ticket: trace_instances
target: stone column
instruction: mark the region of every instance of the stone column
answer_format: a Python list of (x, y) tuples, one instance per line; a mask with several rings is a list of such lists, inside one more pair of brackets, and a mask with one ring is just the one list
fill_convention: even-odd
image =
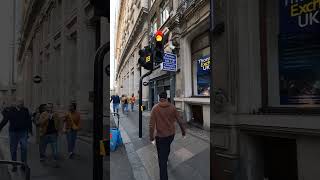
[(79, 21), (78, 22), (78, 34), (77, 41), (78, 39), (77, 49), (78, 63), (76, 67), (77, 68), (76, 75), (76, 79), (77, 84), (76, 85), (77, 89), (76, 94), (76, 100), (78, 104), (78, 109), (82, 115), (84, 122), (84, 129), (90, 130), (92, 126), (90, 120), (92, 119), (90, 115), (89, 108), (90, 110), (93, 104), (89, 100), (89, 92), (93, 90), (94, 71), (95, 44), (96, 40), (95, 31), (97, 30), (95, 29), (96, 23), (93, 19), (89, 19), (85, 16), (85, 12), (81, 9), (78, 14)]

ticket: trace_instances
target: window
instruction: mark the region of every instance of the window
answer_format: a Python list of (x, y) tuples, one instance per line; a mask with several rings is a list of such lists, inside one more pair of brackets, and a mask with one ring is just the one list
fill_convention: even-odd
[(164, 1), (160, 6), (160, 10), (161, 16), (160, 21), (161, 27), (168, 19), (170, 14), (169, 5), (168, 1)]
[(296, 3), (285, 0), (273, 0), (271, 1), (266, 1), (266, 19), (265, 23), (266, 35), (266, 53), (268, 83), (268, 106), (279, 107), (285, 106), (286, 107), (312, 107), (320, 105), (320, 36), (318, 32), (320, 31), (320, 24), (316, 22), (320, 21), (319, 6), (314, 5), (314, 8), (310, 8), (308, 12), (302, 14), (298, 7), (303, 7), (309, 3), (309, 1), (300, 1)]
[(192, 42), (191, 48), (192, 50), (192, 73), (193, 91), (193, 95), (196, 96), (210, 96), (210, 60), (211, 60), (210, 56), (209, 33), (207, 32), (195, 38)]
[(151, 33), (155, 33), (156, 32), (158, 27), (157, 26), (157, 19), (155, 14), (151, 20)]

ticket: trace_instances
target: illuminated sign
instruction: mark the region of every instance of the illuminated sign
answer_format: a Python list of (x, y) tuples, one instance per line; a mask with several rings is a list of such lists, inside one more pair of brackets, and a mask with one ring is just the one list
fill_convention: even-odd
[(287, 33), (308, 32), (319, 32), (320, 26), (320, 0), (281, 0), (280, 3), (280, 29), (281, 33)]
[(150, 62), (151, 58), (151, 56), (147, 56), (146, 58), (146, 62)]
[(211, 70), (210, 69), (210, 57), (205, 57), (200, 59), (199, 58), (198, 62), (203, 71)]

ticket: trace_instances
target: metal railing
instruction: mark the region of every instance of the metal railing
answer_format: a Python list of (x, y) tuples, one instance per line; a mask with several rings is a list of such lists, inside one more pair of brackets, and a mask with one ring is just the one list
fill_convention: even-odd
[(0, 160), (0, 166), (1, 164), (8, 165), (12, 165), (17, 166), (19, 165), (24, 167), (25, 169), (25, 180), (30, 180), (31, 172), (30, 167), (25, 163), (16, 161)]

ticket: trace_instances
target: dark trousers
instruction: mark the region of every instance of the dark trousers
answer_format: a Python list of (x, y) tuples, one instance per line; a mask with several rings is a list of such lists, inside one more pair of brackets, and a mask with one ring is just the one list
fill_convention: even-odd
[(27, 150), (28, 136), (28, 132), (26, 131), (17, 132), (11, 131), (10, 133), (9, 131), (10, 147), (10, 151), (12, 159), (12, 161), (17, 161), (17, 152), (18, 146), (20, 143), (21, 155), (21, 161), (25, 163), (26, 163), (27, 159)]
[(77, 135), (77, 131), (75, 130), (69, 130), (71, 131), (67, 132), (66, 136), (67, 138), (68, 148), (68, 152), (70, 153), (74, 153), (75, 145), (76, 145)]
[(45, 158), (46, 149), (48, 144), (50, 144), (52, 149), (53, 157), (54, 155), (54, 160), (58, 160), (58, 147), (57, 142), (58, 138), (58, 134), (54, 133), (55, 134), (48, 134), (41, 137), (40, 138), (40, 158)]
[(158, 155), (158, 159), (160, 171), (160, 180), (168, 180), (167, 164), (169, 155), (170, 153), (170, 148), (171, 144), (174, 139), (174, 135), (166, 137), (156, 137), (156, 144)]

